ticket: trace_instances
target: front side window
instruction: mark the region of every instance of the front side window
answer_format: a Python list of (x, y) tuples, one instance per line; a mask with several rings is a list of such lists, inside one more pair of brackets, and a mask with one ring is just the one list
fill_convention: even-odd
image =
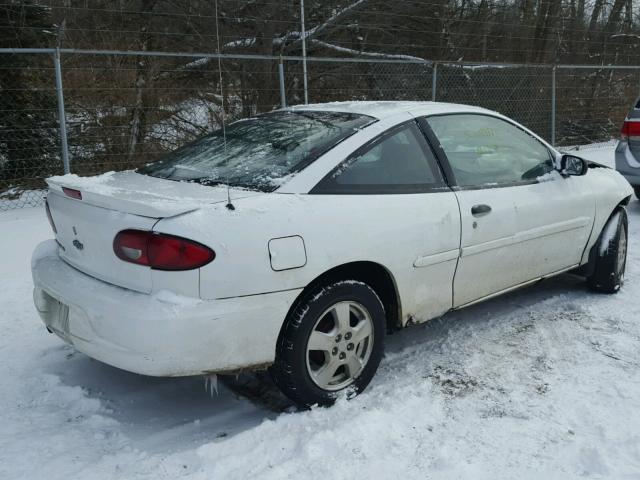
[(315, 193), (401, 193), (422, 192), (444, 184), (433, 155), (416, 123), (412, 121), (391, 130), (353, 154), (332, 172), (314, 189)]
[(207, 185), (223, 184), (267, 191), (275, 190), (286, 177), (307, 166), (321, 155), (349, 136), (375, 121), (371, 116), (350, 113), (319, 111), (285, 111), (270, 113), (232, 123), (226, 127), (226, 146), (222, 130), (215, 131), (171, 153), (164, 159), (139, 168), (138, 173), (176, 181), (198, 182)]
[(548, 149), (539, 141), (523, 130), (510, 123), (492, 116), (473, 114), (457, 114), (428, 117), (427, 120), (446, 155), (458, 185), (463, 187), (501, 185), (534, 181), (539, 177), (553, 170), (552, 158)]

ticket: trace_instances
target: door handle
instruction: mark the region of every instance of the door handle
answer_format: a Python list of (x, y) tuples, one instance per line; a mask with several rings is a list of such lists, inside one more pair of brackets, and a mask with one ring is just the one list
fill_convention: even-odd
[(471, 214), (474, 216), (481, 216), (487, 214), (491, 212), (491, 208), (489, 205), (483, 204), (477, 204), (479, 205), (474, 205), (471, 209)]

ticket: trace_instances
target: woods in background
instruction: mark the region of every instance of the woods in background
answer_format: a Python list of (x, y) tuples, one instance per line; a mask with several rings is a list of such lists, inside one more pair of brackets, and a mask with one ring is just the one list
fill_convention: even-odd
[[(305, 7), (309, 55), (345, 54), (372, 55), (385, 54), (408, 55), (430, 60), (459, 60), (488, 62), (579, 63), (602, 63), (633, 64), (637, 62), (639, 34), (637, 13), (632, 0), (463, 0), (412, 0), (392, 2), (385, 0), (360, 0), (332, 1), (306, 0)], [(16, 47), (40, 33), (39, 46), (55, 46), (59, 40), (55, 34), (59, 26), (66, 24), (60, 44), (65, 47), (78, 48), (212, 52), (216, 50), (214, 0), (50, 0), (7, 2), (0, 6), (3, 47)], [(300, 2), (271, 0), (259, 1), (217, 0), (223, 52), (297, 55), (301, 54), (300, 17)], [(49, 25), (33, 21), (34, 13), (45, 7), (49, 13)]]

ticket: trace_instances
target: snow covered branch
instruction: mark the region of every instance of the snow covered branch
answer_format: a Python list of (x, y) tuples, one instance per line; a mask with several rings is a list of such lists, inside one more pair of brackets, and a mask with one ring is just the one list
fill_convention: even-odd
[[(338, 22), (343, 18), (351, 13), (355, 9), (361, 5), (367, 2), (369, 0), (358, 0), (350, 5), (333, 14), (331, 17), (321, 24), (314, 27), (310, 29), (305, 32), (305, 39), (312, 39), (325, 30)], [(302, 40), (302, 36), (298, 33), (298, 38), (294, 44)]]
[[(358, 7), (369, 0), (357, 0), (352, 4), (336, 12), (324, 22), (309, 29), (305, 33), (305, 39), (312, 39), (351, 13)], [(291, 45), (295, 45), (303, 39), (300, 31), (290, 31), (283, 35), (272, 39), (273, 46), (280, 46), (292, 40)], [(255, 44), (257, 40), (255, 37), (249, 37), (226, 43), (222, 46), (223, 50), (233, 48), (239, 48), (251, 46)]]
[(637, 40), (640, 39), (640, 35), (636, 34), (632, 34), (623, 33), (619, 34), (615, 34), (610, 36), (610, 38), (633, 38)]
[(431, 62), (422, 58), (409, 55), (391, 54), (376, 52), (367, 52), (331, 44), (320, 40), (312, 39), (311, 43), (336, 51), (360, 56), (380, 58), (408, 60), (412, 61)]

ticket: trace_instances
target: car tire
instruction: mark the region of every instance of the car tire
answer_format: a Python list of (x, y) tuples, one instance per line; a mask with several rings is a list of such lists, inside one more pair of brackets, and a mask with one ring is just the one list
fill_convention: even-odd
[(633, 186), (634, 191), (636, 198), (640, 200), (640, 186)]
[(596, 247), (593, 272), (587, 279), (590, 289), (605, 293), (617, 293), (623, 284), (626, 265), (626, 260), (628, 237), (628, 224), (626, 210), (622, 208), (618, 208), (605, 224)]
[(286, 318), (278, 342), (275, 361), (270, 370), (273, 380), (283, 393), (300, 407), (307, 408), (316, 405), (327, 406), (333, 404), (340, 393), (346, 390), (348, 397), (361, 393), (371, 381), (383, 356), (385, 329), (385, 313), (384, 306), (374, 290), (365, 283), (354, 280), (342, 280), (312, 290), (299, 301)]

